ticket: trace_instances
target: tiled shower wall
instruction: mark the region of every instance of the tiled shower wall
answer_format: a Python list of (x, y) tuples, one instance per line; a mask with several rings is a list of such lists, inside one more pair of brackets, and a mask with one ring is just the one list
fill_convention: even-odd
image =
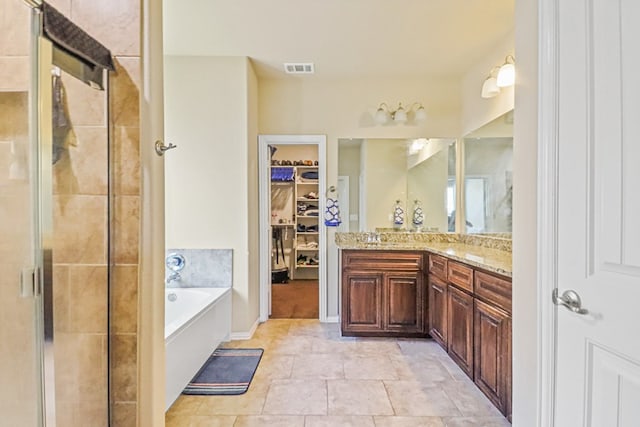
[[(78, 399), (88, 402), (105, 390), (106, 361), (102, 356), (107, 345), (106, 312), (101, 309), (107, 298), (105, 283), (107, 275), (106, 255), (108, 238), (106, 234), (107, 206), (107, 158), (111, 169), (112, 184), (111, 217), (112, 294), (111, 305), (111, 371), (114, 426), (136, 426), (137, 388), (137, 347), (139, 231), (140, 227), (139, 95), (140, 81), (140, 0), (49, 0), (51, 4), (110, 49), (115, 56), (117, 71), (110, 76), (110, 117), (106, 122), (104, 92), (90, 90), (73, 79), (65, 79), (70, 115), (78, 145), (55, 167), (54, 226), (56, 234), (64, 237), (56, 242), (54, 248), (54, 280), (59, 284), (54, 311), (58, 316), (58, 350), (74, 352), (82, 351), (81, 358), (92, 366), (65, 366), (63, 353), (56, 354), (61, 402), (77, 402), (60, 407), (60, 417), (66, 412), (77, 421), (94, 419), (92, 425), (102, 425), (104, 410), (90, 404), (78, 404)], [(0, 39), (0, 92), (26, 92), (28, 85), (28, 7), (20, 0), (0, 0), (0, 26), (3, 35)], [(3, 96), (2, 101), (10, 103), (13, 110), (26, 117), (26, 97), (18, 95)], [(19, 333), (23, 323), (17, 318), (7, 318)], [(105, 141), (108, 129), (111, 134), (111, 152), (107, 153)], [(26, 140), (26, 127), (22, 126), (19, 138)], [(94, 372), (94, 376), (80, 375), (84, 372)]]
[[(170, 248), (165, 251), (167, 256), (174, 253), (182, 255), (185, 259), (185, 267), (179, 272), (180, 279), (167, 283), (167, 287), (210, 287), (223, 288), (232, 286), (233, 258), (232, 260), (233, 250), (229, 249), (184, 249)], [(167, 277), (172, 273), (168, 268), (165, 273)]]

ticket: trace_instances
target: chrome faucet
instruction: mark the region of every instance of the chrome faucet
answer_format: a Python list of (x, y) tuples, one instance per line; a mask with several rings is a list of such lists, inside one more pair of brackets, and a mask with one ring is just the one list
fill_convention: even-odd
[(180, 281), (181, 279), (181, 275), (177, 272), (173, 272), (167, 277), (166, 282), (167, 285), (171, 283), (173, 281)]
[(181, 276), (179, 272), (185, 267), (186, 261), (183, 255), (176, 253), (171, 253), (165, 258), (165, 263), (168, 269), (172, 271), (172, 272), (167, 278), (165, 282), (168, 286), (172, 281), (181, 281)]

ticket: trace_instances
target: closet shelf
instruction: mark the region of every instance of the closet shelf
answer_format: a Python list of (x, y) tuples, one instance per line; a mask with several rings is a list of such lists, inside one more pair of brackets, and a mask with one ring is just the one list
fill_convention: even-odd
[(295, 182), (299, 185), (304, 185), (311, 184), (316, 185), (320, 182), (317, 180), (306, 180), (304, 181), (297, 181)]
[(295, 266), (297, 267), (295, 268), (317, 268), (320, 266), (316, 264), (314, 265), (299, 264)]
[(300, 235), (319, 235), (319, 233), (317, 232), (302, 232), (298, 231), (297, 234)]
[(288, 224), (274, 223), (270, 225), (273, 227), (294, 227), (294, 224), (292, 223)]

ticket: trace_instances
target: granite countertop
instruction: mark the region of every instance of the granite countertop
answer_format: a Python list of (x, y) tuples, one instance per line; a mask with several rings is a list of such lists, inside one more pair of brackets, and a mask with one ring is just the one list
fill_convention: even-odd
[(454, 260), (508, 277), (512, 277), (512, 257), (510, 241), (507, 245), (493, 240), (484, 241), (482, 237), (474, 236), (471, 240), (464, 235), (437, 233), (433, 234), (421, 233), (426, 236), (416, 236), (416, 233), (388, 233), (394, 236), (389, 236), (384, 233), (336, 233), (336, 244), (341, 249), (368, 250), (421, 250), (444, 256)]

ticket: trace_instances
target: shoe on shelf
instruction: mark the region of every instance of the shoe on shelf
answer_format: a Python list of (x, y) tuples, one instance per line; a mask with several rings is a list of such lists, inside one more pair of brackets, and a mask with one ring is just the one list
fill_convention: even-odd
[(296, 263), (298, 265), (304, 265), (307, 263), (308, 259), (306, 255), (298, 255)]
[(319, 260), (315, 257), (308, 258), (307, 265), (317, 265), (319, 264)]
[(318, 198), (317, 193), (312, 191), (308, 193), (303, 196), (306, 199), (313, 200), (317, 200)]

